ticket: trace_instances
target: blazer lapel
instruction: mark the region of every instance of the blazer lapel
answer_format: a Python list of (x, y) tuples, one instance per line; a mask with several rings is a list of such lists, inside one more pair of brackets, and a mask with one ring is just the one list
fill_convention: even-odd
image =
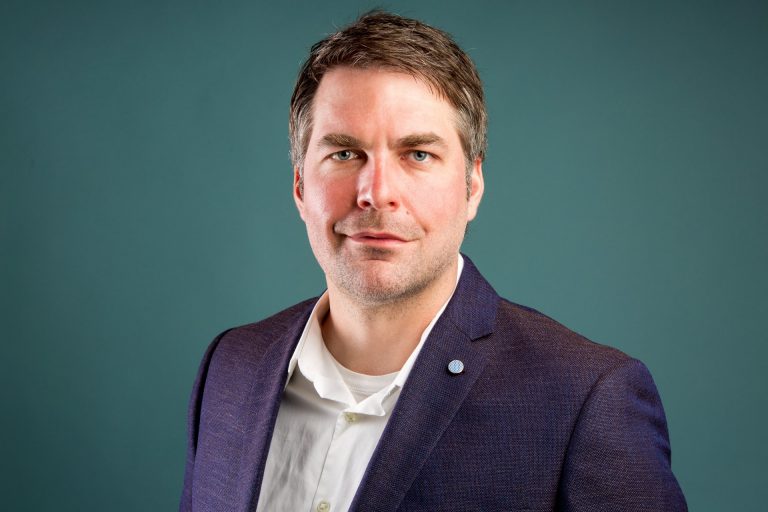
[(289, 327), (283, 336), (272, 343), (253, 370), (253, 382), (251, 388), (250, 399), (245, 413), (247, 417), (242, 439), (242, 455), (240, 461), (240, 470), (236, 484), (237, 504), (236, 510), (255, 510), (259, 495), (267, 457), (281, 400), (287, 379), (288, 364), (314, 304), (314, 300), (299, 321)]
[[(396, 510), (428, 457), (487, 364), (486, 352), (472, 342), (491, 333), (494, 327), (499, 297), (482, 277), (469, 259), (464, 255), (465, 266), (458, 286), (444, 313), (435, 325), (413, 367), (366, 471), (350, 510), (371, 511), (382, 511)], [(458, 359), (464, 363), (464, 372), (456, 375), (448, 371), (448, 363)]]

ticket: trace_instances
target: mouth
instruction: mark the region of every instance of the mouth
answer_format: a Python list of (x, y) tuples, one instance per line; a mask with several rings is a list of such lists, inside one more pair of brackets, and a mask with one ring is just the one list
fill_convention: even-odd
[(394, 233), (386, 232), (363, 231), (347, 235), (348, 239), (360, 244), (371, 246), (384, 247), (392, 247), (404, 244), (408, 242), (406, 239)]

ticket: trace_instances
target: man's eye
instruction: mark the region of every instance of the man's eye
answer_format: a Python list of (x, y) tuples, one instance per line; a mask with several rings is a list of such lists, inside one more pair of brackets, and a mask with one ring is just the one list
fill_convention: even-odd
[(356, 158), (357, 155), (351, 150), (344, 150), (333, 153), (331, 156), (333, 159), (341, 161), (347, 161)]
[(416, 150), (411, 153), (413, 154), (412, 155), (413, 159), (419, 162), (423, 162), (427, 160), (430, 156), (429, 153), (428, 153), (424, 151)]

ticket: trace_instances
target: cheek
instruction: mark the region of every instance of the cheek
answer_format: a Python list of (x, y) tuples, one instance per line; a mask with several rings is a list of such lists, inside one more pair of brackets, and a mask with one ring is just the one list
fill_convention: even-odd
[(304, 193), (304, 200), (306, 213), (309, 218), (308, 221), (315, 225), (320, 225), (337, 221), (349, 210), (350, 197), (342, 183), (310, 181), (305, 182)]
[(451, 183), (435, 184), (420, 190), (418, 194), (414, 195), (412, 203), (414, 212), (420, 212), (421, 216), (425, 216), (424, 220), (437, 225), (451, 224), (466, 216), (467, 205), (466, 194), (466, 188), (463, 181), (458, 185)]

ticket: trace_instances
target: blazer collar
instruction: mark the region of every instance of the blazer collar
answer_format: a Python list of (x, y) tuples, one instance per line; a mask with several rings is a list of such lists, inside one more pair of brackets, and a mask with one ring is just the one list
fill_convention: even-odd
[(464, 269), (453, 297), (449, 303), (443, 316), (450, 318), (454, 325), (465, 334), (472, 341), (488, 335), (493, 331), (495, 325), (498, 305), (500, 298), (494, 289), (483, 277), (467, 255), (462, 254), (464, 261)]

